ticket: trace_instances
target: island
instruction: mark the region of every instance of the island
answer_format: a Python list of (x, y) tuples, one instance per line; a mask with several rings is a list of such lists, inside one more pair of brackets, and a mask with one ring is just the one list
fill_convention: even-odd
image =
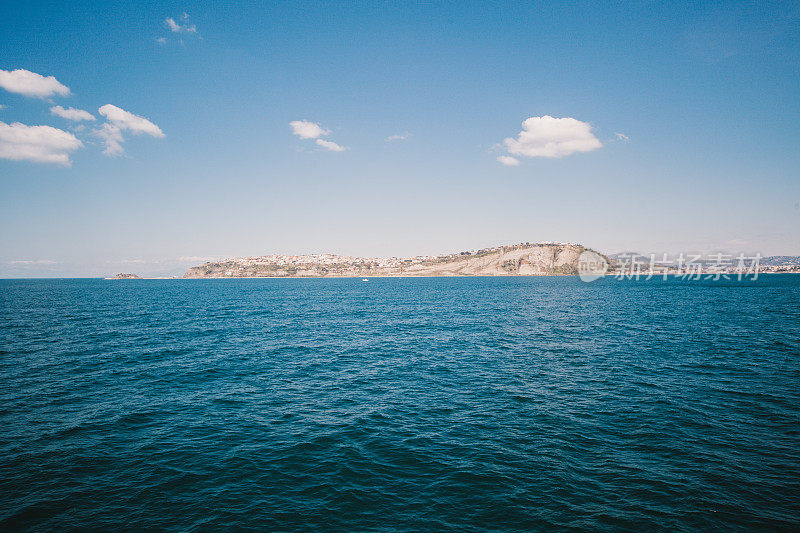
[(269, 255), (239, 258), (209, 262), (190, 268), (183, 278), (258, 278), (267, 277), (278, 278), (301, 277), (391, 277), (414, 276), (517, 276), (578, 275), (578, 259), (581, 253), (590, 249), (578, 244), (546, 242), (536, 243), (525, 243), (433, 256), (377, 258), (352, 257), (326, 253), (306, 255)]
[(120, 274), (116, 274), (113, 278), (108, 278), (111, 279), (117, 280), (130, 279), (142, 279), (141, 277), (135, 274), (131, 273), (118, 273)]

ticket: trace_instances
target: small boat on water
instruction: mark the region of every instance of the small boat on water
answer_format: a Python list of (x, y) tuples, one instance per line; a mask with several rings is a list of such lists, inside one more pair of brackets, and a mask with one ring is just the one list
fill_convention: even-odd
[(370, 280), (367, 278), (362, 278), (361, 282), (362, 281), (363, 282), (367, 282)]

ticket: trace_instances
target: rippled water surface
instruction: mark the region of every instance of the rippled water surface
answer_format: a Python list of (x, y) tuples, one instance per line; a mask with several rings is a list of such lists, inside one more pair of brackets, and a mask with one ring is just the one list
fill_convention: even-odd
[(548, 530), (572, 528), (597, 530), (794, 529), (800, 524), (800, 275), (766, 275), (750, 282), (601, 280), (588, 284), (567, 277), (497, 278), (226, 280), (2, 280), (0, 290), (0, 529), (12, 529), (327, 530)]

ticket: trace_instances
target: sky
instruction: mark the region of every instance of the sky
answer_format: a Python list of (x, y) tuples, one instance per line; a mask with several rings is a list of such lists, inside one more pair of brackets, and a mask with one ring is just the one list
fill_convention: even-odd
[(575, 242), (606, 252), (718, 252), (800, 255), (800, 8), (796, 2), (568, 2), (281, 2), (229, 7), (217, 2), (25, 2), (4, 2), (0, 34), (0, 277), (106, 276), (121, 272), (171, 275), (210, 259), (280, 253), (331, 253), (375, 257), (437, 254), (521, 242)]

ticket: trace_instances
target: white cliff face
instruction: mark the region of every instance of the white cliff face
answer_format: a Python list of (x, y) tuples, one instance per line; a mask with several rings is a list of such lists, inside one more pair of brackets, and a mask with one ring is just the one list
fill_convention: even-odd
[(587, 248), (573, 244), (549, 244), (529, 244), (495, 248), (475, 252), (421, 259), (416, 258), (385, 260), (358, 258), (330, 258), (326, 255), (324, 262), (312, 260), (305, 256), (288, 260), (276, 259), (272, 256), (209, 263), (189, 269), (184, 277), (194, 278), (217, 277), (336, 277), (379, 276), (510, 276), (541, 275), (577, 275), (578, 256)]
[(450, 262), (429, 265), (425, 264), (417, 265), (405, 271), (407, 275), (527, 275), (570, 274), (576, 273), (578, 255), (585, 249), (579, 246), (571, 245), (535, 245), (529, 247), (500, 251), (477, 257), (467, 257)]

